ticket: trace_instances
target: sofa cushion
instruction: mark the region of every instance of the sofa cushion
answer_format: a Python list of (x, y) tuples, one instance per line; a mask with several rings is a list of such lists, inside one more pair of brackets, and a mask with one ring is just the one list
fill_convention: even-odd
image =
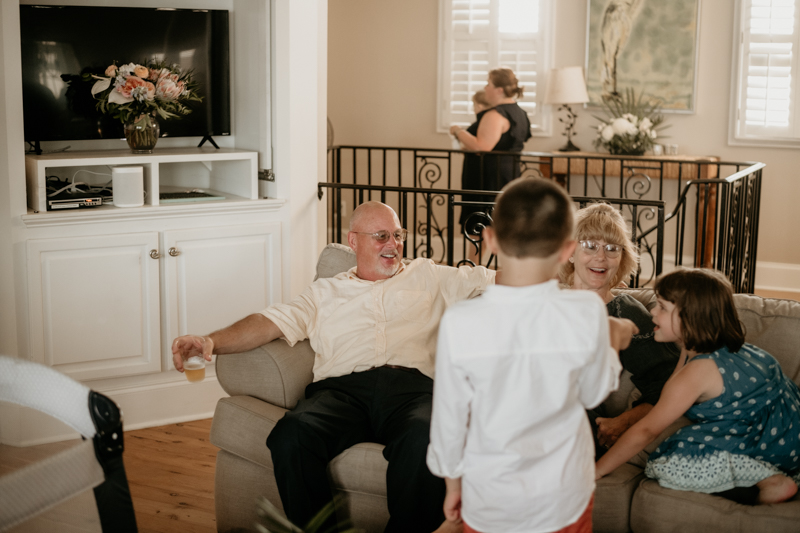
[(357, 444), (346, 450), (333, 459), (329, 466), (329, 472), (334, 488), (345, 491), (358, 491), (386, 497), (386, 485), (385, 481), (388, 462), (383, 455), (384, 446), (376, 443), (365, 442)]
[(220, 399), (217, 404), (210, 433), (210, 442), (220, 448), (257, 464), (265, 467), (272, 471), (273, 465), (270, 452), (266, 446), (267, 437), (277, 422), (283, 417), (287, 410), (248, 396), (237, 396)]
[(779, 362), (785, 374), (796, 383), (800, 384), (800, 358), (797, 354), (800, 347), (800, 303), (790, 300), (773, 299), (744, 294), (736, 294), (734, 299), (740, 318), (745, 327), (746, 340), (772, 354)]
[(642, 469), (630, 464), (623, 464), (610, 474), (597, 481), (593, 514), (593, 531), (597, 533), (601, 532), (618, 533), (630, 531), (629, 518), (633, 494), (640, 482), (644, 477)]
[(631, 526), (634, 531), (645, 531), (649, 533), (671, 532), (692, 533), (705, 533), (711, 531), (734, 533), (768, 532), (772, 533), (797, 532), (800, 528), (800, 497), (796, 496), (788, 502), (771, 505), (758, 505), (754, 506), (742, 505), (718, 496), (687, 491), (680, 491), (663, 488), (654, 480), (644, 479), (634, 493), (631, 514)]
[(330, 243), (324, 248), (320, 254), (316, 268), (316, 279), (333, 277), (342, 272), (344, 272), (356, 266), (356, 259), (355, 252), (348, 246), (336, 243)]

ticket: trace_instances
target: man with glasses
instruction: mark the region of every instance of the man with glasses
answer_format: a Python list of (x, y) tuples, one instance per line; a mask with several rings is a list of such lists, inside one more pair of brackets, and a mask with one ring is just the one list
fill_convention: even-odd
[(406, 235), (393, 208), (375, 201), (360, 205), (351, 216), (348, 244), (355, 251), (357, 267), (331, 278), (319, 279), (289, 303), (276, 305), (205, 337), (183, 336), (173, 342), (173, 363), (181, 372), (185, 358), (202, 353), (208, 361), (213, 353), (241, 353), (282, 337), (291, 345), (308, 338), (316, 354), (313, 370), (314, 382), (306, 388), (306, 397), (279, 421), (266, 441), (272, 455), (277, 484), (287, 516), (298, 525), (305, 525), (332, 497), (326, 471), (328, 462), (350, 446), (367, 441), (385, 444), (383, 455), (388, 460), (387, 495), (390, 518), (386, 532), (432, 532), (443, 523), (444, 482), (430, 473), (425, 462), (429, 438), (436, 342), (439, 321), (449, 304), (479, 295), (493, 281), (495, 272), (481, 267), (456, 268), (434, 264), (430, 259), (417, 258), (406, 265), (402, 260)]

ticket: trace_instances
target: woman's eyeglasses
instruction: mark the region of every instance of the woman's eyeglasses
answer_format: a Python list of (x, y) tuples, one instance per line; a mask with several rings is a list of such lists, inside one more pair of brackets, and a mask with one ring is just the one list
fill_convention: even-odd
[(368, 235), (372, 237), (376, 241), (381, 244), (385, 243), (389, 240), (390, 236), (394, 238), (394, 240), (401, 243), (406, 241), (408, 231), (406, 229), (402, 229), (396, 231), (392, 233), (386, 230), (382, 230), (377, 232), (372, 233), (366, 232), (352, 232), (354, 233)]
[(597, 241), (591, 240), (581, 240), (580, 243), (583, 250), (590, 255), (596, 255), (598, 251), (602, 248), (606, 256), (610, 258), (614, 258), (619, 257), (623, 249), (622, 245), (616, 244), (603, 244)]

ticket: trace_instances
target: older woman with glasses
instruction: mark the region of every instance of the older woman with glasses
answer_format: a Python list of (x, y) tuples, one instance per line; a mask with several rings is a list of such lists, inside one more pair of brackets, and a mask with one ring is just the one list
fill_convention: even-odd
[(629, 347), (619, 353), (623, 368), (631, 372), (633, 383), (641, 393), (641, 397), (635, 401), (631, 409), (614, 418), (605, 418), (601, 408), (589, 413), (595, 432), (598, 456), (614, 443), (625, 431), (649, 412), (658, 400), (662, 389), (675, 367), (680, 350), (672, 343), (657, 343), (654, 339), (654, 327), (651, 314), (639, 301), (627, 294), (614, 295), (612, 291), (637, 270), (639, 256), (631, 239), (628, 225), (618, 210), (608, 204), (598, 203), (579, 210), (576, 216), (576, 237), (579, 242), (573, 255), (560, 271), (561, 281), (574, 289), (590, 290), (597, 293), (606, 304), (609, 315), (632, 320), (639, 329), (639, 334), (634, 336)]

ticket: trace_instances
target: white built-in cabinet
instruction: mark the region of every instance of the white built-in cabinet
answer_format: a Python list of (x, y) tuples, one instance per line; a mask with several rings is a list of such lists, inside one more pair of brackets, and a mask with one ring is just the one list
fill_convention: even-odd
[[(237, 150), (214, 151), (188, 148), (141, 156), (123, 152), (76, 153), (27, 156), (29, 214), (22, 216), (31, 236), (26, 242), (29, 346), (30, 357), (84, 382), (170, 373), (182, 380), (172, 366), (171, 345), (173, 338), (188, 333), (207, 334), (281, 300), (281, 222), (276, 213), (284, 201), (257, 198), (256, 153)], [(145, 187), (150, 200), (137, 209), (106, 206), (49, 212), (45, 210), (43, 186), (45, 175), (68, 177), (83, 168), (103, 173), (118, 164), (142, 164), (145, 168)], [(226, 200), (159, 205), (157, 192), (166, 188), (189, 187), (225, 193)]]
[(178, 229), (168, 231), (51, 239), (32, 239), (27, 243), (31, 352), (33, 359), (58, 369), (79, 380), (88, 380), (172, 370), (170, 342), (177, 336), (189, 333), (209, 333), (275, 302), (280, 292), (280, 225), (275, 222), (249, 225)]
[(159, 265), (148, 257), (150, 250), (158, 247), (158, 232), (52, 239), (33, 239), (27, 242), (30, 342), (32, 359), (58, 369), (79, 380), (161, 371), (159, 303)]

